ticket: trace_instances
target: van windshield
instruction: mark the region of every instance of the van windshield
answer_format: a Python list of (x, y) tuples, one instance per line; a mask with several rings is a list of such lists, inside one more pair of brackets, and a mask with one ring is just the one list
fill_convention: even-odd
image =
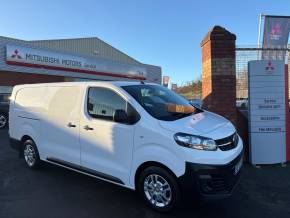
[(126, 86), (121, 87), (132, 96), (147, 112), (155, 118), (160, 120), (169, 121), (177, 120), (190, 115), (200, 112), (201, 111), (194, 107), (185, 99), (167, 88), (157, 85), (151, 85), (142, 84), (138, 85), (134, 85)]

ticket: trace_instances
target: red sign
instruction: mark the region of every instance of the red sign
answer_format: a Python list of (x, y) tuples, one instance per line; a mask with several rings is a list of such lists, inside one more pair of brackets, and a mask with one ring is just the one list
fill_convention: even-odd
[(289, 161), (290, 159), (290, 146), (289, 139), (290, 141), (289, 130), (289, 97), (289, 84), (288, 69), (288, 65), (285, 65), (285, 107), (286, 117), (285, 121), (286, 123), (286, 161)]
[(169, 81), (169, 76), (163, 76), (163, 86), (168, 87)]
[(175, 83), (174, 85), (173, 83), (171, 87), (172, 91), (176, 91), (177, 89), (177, 84)]

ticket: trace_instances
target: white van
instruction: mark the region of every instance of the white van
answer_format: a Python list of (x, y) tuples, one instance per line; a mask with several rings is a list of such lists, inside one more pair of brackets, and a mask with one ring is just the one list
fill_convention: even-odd
[(180, 203), (183, 194), (188, 193), (192, 196), (201, 196), (207, 198), (226, 197), (230, 195), (239, 178), (242, 165), (242, 141), (233, 125), (223, 117), (194, 107), (186, 100), (166, 88), (159, 85), (140, 82), (78, 82), (74, 83), (60, 83), (25, 85), (15, 86), (11, 97), (9, 129), (11, 146), (19, 151), (29, 168), (36, 168), (41, 160), (138, 191), (149, 206), (159, 211), (169, 211)]

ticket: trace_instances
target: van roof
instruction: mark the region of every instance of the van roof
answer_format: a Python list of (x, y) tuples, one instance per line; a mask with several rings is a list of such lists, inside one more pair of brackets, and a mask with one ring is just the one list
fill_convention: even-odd
[[(49, 83), (45, 83), (29, 84), (17, 85), (17, 87), (32, 87), (51, 86), (77, 86), (92, 85), (105, 84), (109, 84), (120, 87), (123, 86), (138, 85), (143, 84), (142, 82), (138, 81), (139, 82), (135, 81), (84, 81), (82, 82), (63, 82)], [(148, 83), (144, 82), (144, 84), (156, 85), (158, 84), (152, 83)]]

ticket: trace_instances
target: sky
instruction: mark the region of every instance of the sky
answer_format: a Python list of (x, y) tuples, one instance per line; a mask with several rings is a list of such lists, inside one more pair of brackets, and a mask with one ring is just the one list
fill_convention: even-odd
[(27, 40), (90, 37), (97, 37), (141, 62), (161, 66), (163, 75), (169, 75), (171, 83), (183, 84), (201, 77), (201, 53), (200, 42), (209, 30), (216, 25), (224, 27), (237, 36), (237, 46), (257, 45), (259, 14), (276, 15), (290, 15), (290, 0), (176, 0), (45, 0), (15, 0), (11, 1), (1, 0), (0, 35)]

